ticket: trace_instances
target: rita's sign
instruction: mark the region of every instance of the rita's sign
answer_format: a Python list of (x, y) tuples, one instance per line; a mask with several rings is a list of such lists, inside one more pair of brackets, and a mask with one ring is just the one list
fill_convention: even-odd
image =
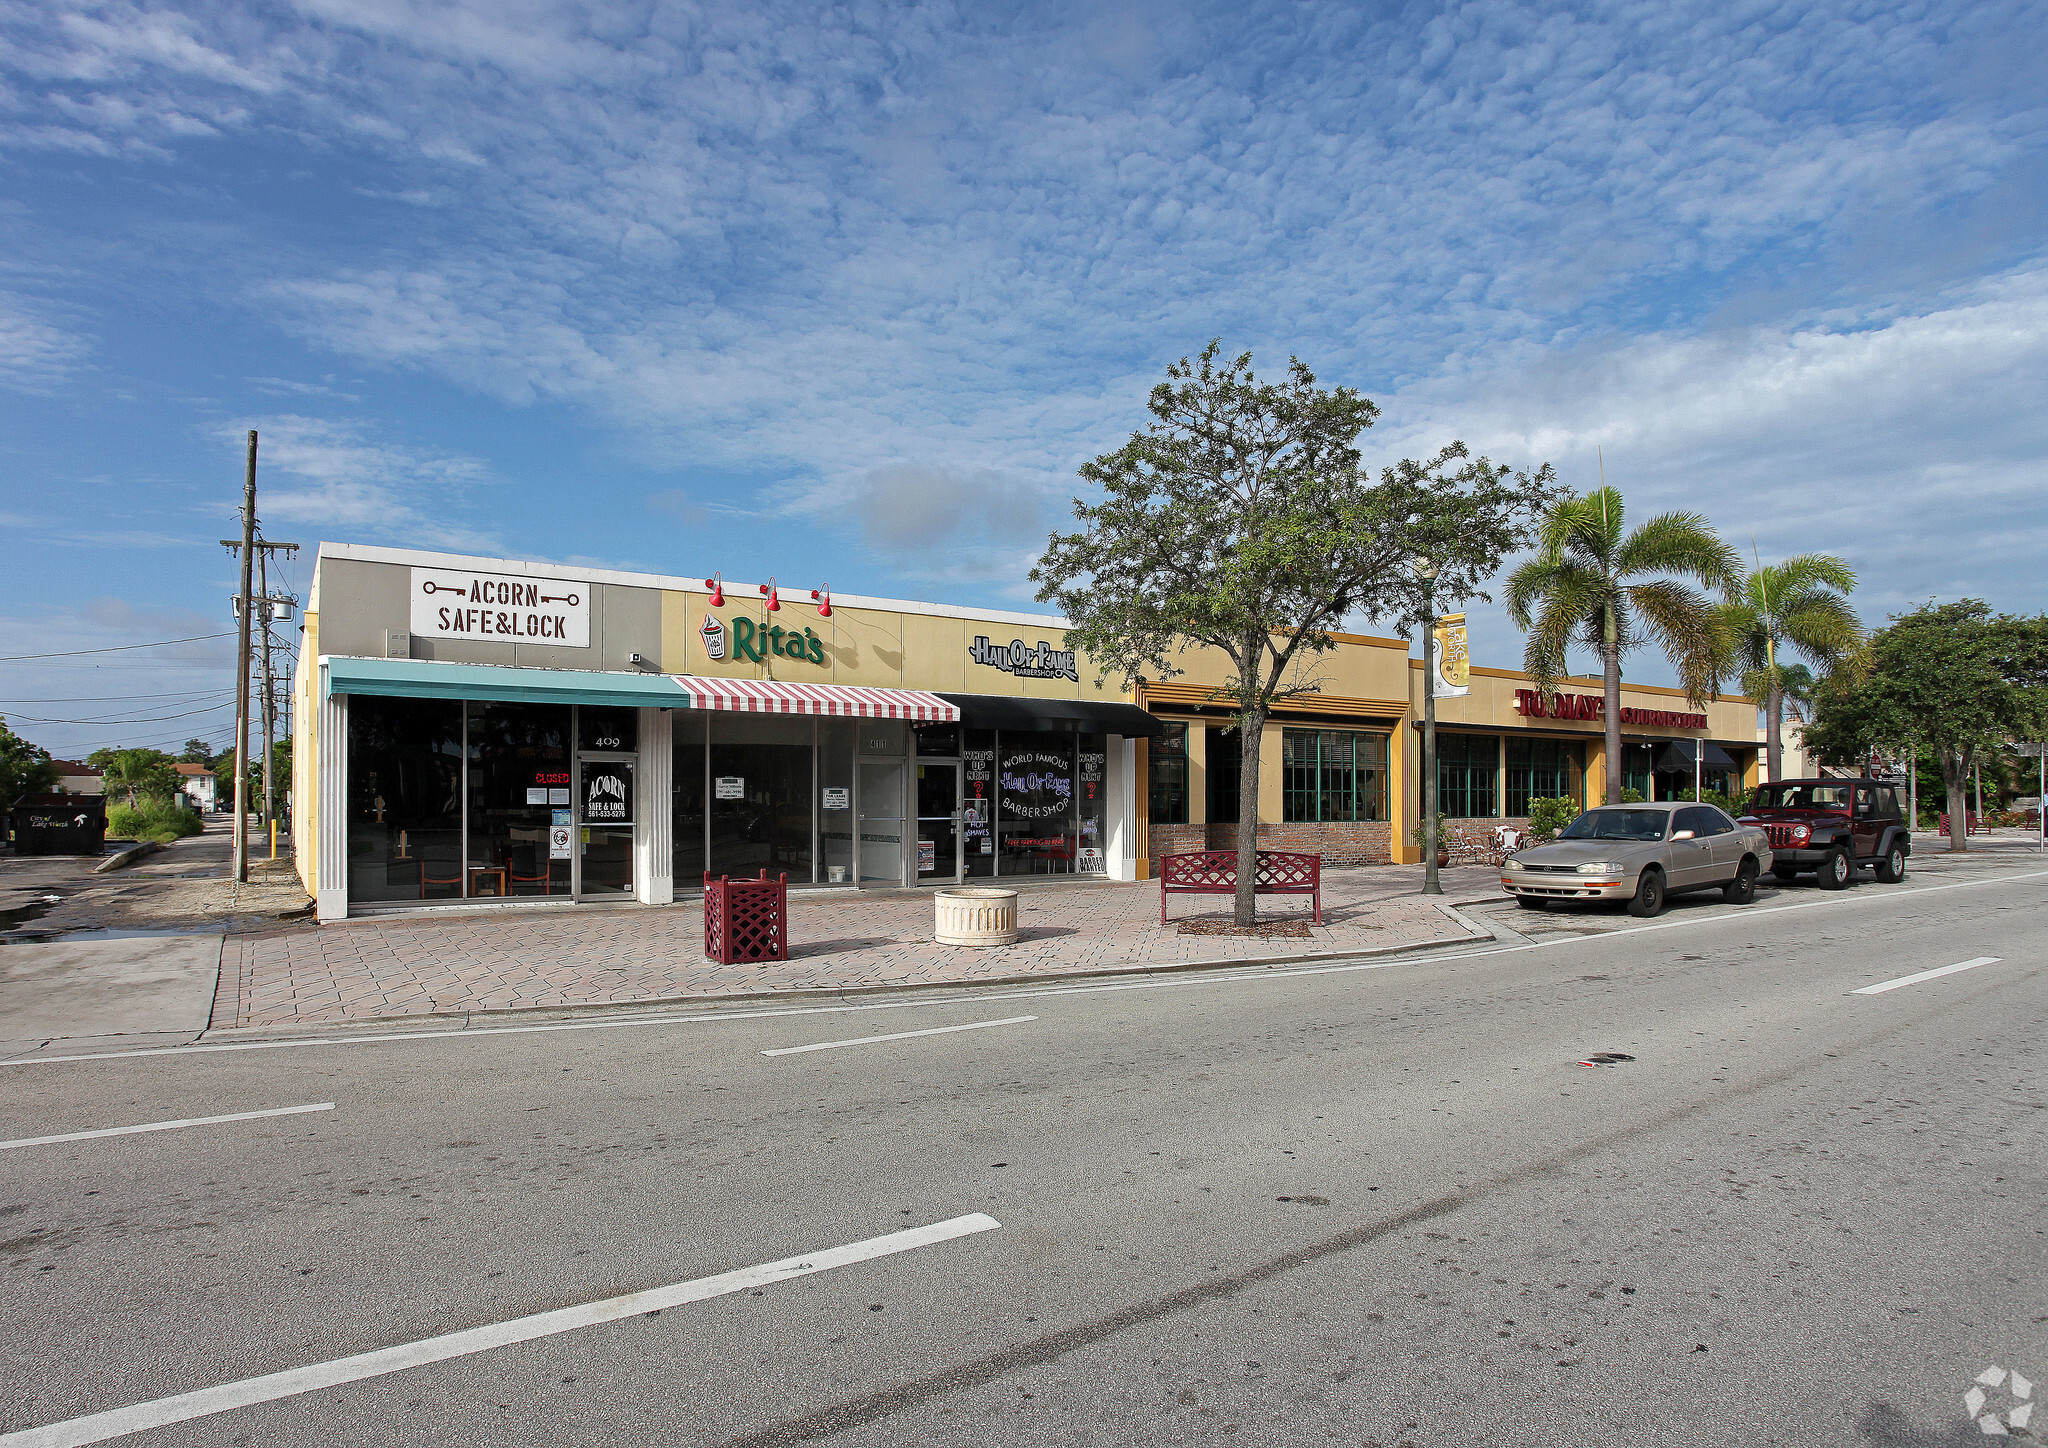
[[(1604, 696), (1576, 694), (1557, 694), (1546, 698), (1536, 690), (1518, 689), (1515, 693), (1515, 710), (1526, 717), (1605, 721)], [(1689, 729), (1704, 729), (1709, 725), (1705, 714), (1637, 708), (1625, 705), (1620, 711), (1620, 722), (1627, 725)]]
[(1007, 645), (992, 645), (988, 636), (978, 636), (969, 647), (968, 656), (974, 663), (993, 667), (1019, 677), (1044, 678), (1061, 678), (1078, 682), (1075, 650), (1056, 650), (1048, 641), (1040, 640), (1034, 648), (1021, 639), (1014, 639)]
[(590, 584), (585, 581), (523, 577), (414, 566), (411, 572), (410, 627), (415, 636), (588, 647)]
[(729, 647), (732, 659), (765, 662), (769, 653), (787, 659), (823, 666), (826, 661), (826, 650), (821, 637), (807, 626), (800, 630), (777, 624), (758, 624), (743, 615), (727, 622), (707, 612), (698, 631), (707, 657), (715, 661), (726, 659)]

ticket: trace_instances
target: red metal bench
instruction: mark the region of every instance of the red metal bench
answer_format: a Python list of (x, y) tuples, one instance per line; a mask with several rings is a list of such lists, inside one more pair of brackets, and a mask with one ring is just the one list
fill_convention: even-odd
[[(1172, 893), (1230, 895), (1236, 894), (1238, 857), (1235, 850), (1162, 855), (1161, 860), (1161, 923), (1167, 923), (1167, 896)], [(1259, 850), (1257, 854), (1257, 872), (1254, 884), (1254, 894), (1310, 894), (1313, 898), (1315, 924), (1321, 925), (1320, 886), (1321, 855)]]
[[(1983, 822), (1982, 817), (1973, 811), (1965, 811), (1965, 834), (1989, 833), (1989, 826)], [(1937, 833), (1944, 835), (1950, 832), (1950, 815), (1944, 811), (1939, 817)]]

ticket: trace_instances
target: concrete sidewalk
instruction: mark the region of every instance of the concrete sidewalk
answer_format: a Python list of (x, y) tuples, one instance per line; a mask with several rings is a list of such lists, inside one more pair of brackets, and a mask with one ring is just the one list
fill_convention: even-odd
[[(359, 920), (230, 936), (223, 955), (211, 1029), (264, 1029), (409, 1016), (957, 984), (1240, 963), (1267, 963), (1462, 943), (1485, 933), (1419, 897), (1420, 868), (1370, 867), (1326, 873), (1323, 926), (1312, 926), (1306, 896), (1261, 898), (1261, 919), (1299, 921), (1301, 933), (1284, 938), (1181, 934), (1178, 922), (1189, 918), (1228, 919), (1228, 902), (1220, 897), (1175, 896), (1168, 926), (1159, 925), (1159, 886), (1079, 882), (1023, 888), (1020, 900), (1021, 941), (1010, 948), (964, 949), (932, 944), (933, 905), (929, 891), (795, 894), (791, 902), (791, 960), (763, 965), (725, 966), (702, 958), (702, 909), (694, 903), (659, 908), (503, 910)], [(1471, 894), (1487, 871), (1446, 871), (1446, 900)]]

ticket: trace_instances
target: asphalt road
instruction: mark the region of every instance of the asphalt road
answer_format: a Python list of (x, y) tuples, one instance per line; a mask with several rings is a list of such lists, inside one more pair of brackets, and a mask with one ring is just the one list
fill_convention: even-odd
[[(0, 1445), (98, 1441), (150, 1414), (35, 1429), (474, 1328), (440, 1360), (364, 1378), (390, 1358), (236, 1390), (239, 1407), (138, 1432), (132, 1444), (1351, 1444), (1963, 1444), (1983, 1441), (1962, 1396), (1989, 1365), (2048, 1379), (2047, 1086), (2041, 1079), (2048, 872), (2017, 863), (1993, 874), (1778, 896), (1775, 907), (1674, 914), (1656, 925), (1360, 968), (1191, 975), (621, 1024), (180, 1053), (0, 1066), (0, 1139), (332, 1103), (331, 1109), (0, 1150)], [(939, 1222), (949, 1235), (841, 1266), (827, 1250)], [(586, 1326), (532, 1316), (683, 1283), (696, 1288), (613, 1305)], [(1002, 1020), (1012, 1023), (769, 1057), (790, 1047)], [(1856, 988), (1987, 957), (1989, 962), (1873, 995)], [(1636, 1058), (1610, 1067), (1577, 1064), (1597, 1050)]]

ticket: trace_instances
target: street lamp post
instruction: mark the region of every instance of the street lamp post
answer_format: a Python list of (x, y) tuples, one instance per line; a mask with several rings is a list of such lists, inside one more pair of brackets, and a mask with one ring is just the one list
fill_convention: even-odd
[(1439, 831), (1439, 784), (1436, 751), (1434, 678), (1435, 670), (1435, 639), (1434, 583), (1438, 573), (1438, 566), (1431, 560), (1422, 560), (1414, 569), (1423, 586), (1425, 609), (1423, 637), (1424, 691), (1422, 732), (1424, 895), (1442, 895), (1438, 863)]

